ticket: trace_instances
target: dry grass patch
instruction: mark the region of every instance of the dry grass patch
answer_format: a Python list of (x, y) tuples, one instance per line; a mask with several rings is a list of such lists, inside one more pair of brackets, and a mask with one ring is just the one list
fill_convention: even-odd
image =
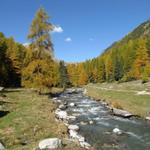
[(136, 82), (122, 83), (118, 84), (116, 83), (112, 83), (94, 84), (90, 84), (85, 87), (87, 90), (87, 94), (92, 97), (99, 100), (100, 98), (101, 100), (105, 99), (107, 103), (111, 104), (113, 107), (126, 110), (132, 113), (133, 114), (144, 117), (149, 116), (150, 110), (150, 95), (138, 95), (136, 94), (138, 90), (139, 91), (144, 90), (146, 85), (145, 86), (137, 81)]
[(41, 140), (45, 138), (56, 137), (63, 138), (67, 136), (67, 130), (65, 126), (61, 123), (59, 121), (59, 123), (55, 121), (54, 110), (56, 109), (56, 105), (48, 98), (48, 96), (39, 95), (35, 92), (31, 90), (27, 89), (10, 89), (4, 93), (7, 96), (2, 100), (11, 102), (9, 104), (5, 103), (2, 107), (3, 107), (11, 112), (0, 118), (0, 140), (4, 143), (8, 150), (24, 150), (37, 149), (38, 143)]

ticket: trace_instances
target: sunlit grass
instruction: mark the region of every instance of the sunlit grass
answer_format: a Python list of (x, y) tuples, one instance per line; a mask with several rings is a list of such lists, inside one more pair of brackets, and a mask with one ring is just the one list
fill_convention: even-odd
[(91, 84), (87, 86), (86, 87), (89, 96), (95, 97), (96, 99), (105, 100), (112, 105), (116, 103), (117, 104), (122, 108), (131, 112), (132, 113), (136, 114), (134, 115), (139, 115), (143, 117), (148, 116), (150, 111), (150, 95), (137, 95), (137, 91), (141, 91), (146, 89), (146, 87), (138, 82), (137, 83), (133, 82), (130, 82), (128, 83), (119, 84), (115, 83), (110, 84), (112, 83), (106, 84), (108, 83), (98, 84)]
[(66, 127), (61, 123), (56, 123), (55, 119), (53, 111), (54, 111), (56, 107), (48, 97), (49, 96), (43, 96), (38, 95), (35, 91), (29, 90), (22, 89), (20, 90), (13, 91), (9, 90), (9, 91), (4, 93), (7, 97), (2, 100), (11, 102), (10, 104), (6, 106), (7, 108), (10, 112), (5, 116), (0, 118), (0, 140), (4, 143), (8, 150), (20, 150), (24, 149), (27, 150), (31, 149), (39, 147), (38, 146), (38, 142), (43, 139), (45, 138), (56, 137), (65, 137), (65, 136), (67, 132)]

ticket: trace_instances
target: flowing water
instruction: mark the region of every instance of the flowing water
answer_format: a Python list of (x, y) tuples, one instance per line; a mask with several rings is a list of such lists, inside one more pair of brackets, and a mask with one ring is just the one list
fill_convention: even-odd
[[(77, 105), (72, 107), (69, 107), (65, 110), (67, 111), (69, 115), (75, 116), (77, 117), (75, 121), (71, 121), (70, 124), (75, 124), (79, 125), (80, 129), (79, 133), (86, 138), (87, 142), (94, 146), (96, 150), (150, 150), (150, 123), (147, 122), (141, 119), (131, 118), (132, 119), (127, 119), (111, 115), (110, 111), (101, 103), (93, 100), (93, 99), (88, 97), (83, 94), (82, 90), (79, 90), (75, 93), (69, 94), (66, 92), (60, 95), (58, 99), (63, 101), (67, 101), (69, 103), (74, 103)], [(124, 133), (120, 135), (118, 135), (112, 132), (114, 128), (118, 128)]]

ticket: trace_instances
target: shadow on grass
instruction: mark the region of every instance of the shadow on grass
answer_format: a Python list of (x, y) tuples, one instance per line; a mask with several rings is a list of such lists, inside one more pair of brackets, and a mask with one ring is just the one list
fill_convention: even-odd
[(0, 118), (5, 116), (9, 113), (11, 112), (7, 111), (0, 111)]
[(50, 93), (48, 94), (49, 98), (58, 97), (64, 92), (59, 92), (57, 93)]
[(35, 90), (36, 93), (38, 93), (38, 95), (44, 95), (50, 97), (48, 98), (58, 97), (65, 91), (63, 90), (64, 91), (54, 92), (42, 92), (38, 90)]
[(59, 97), (63, 92), (52, 93), (50, 92), (44, 93), (40, 93), (38, 92), (39, 95), (44, 95), (49, 97), (47, 98)]
[(4, 90), (1, 94), (10, 93), (16, 92), (20, 92), (22, 90), (10, 89), (6, 89), (8, 90)]

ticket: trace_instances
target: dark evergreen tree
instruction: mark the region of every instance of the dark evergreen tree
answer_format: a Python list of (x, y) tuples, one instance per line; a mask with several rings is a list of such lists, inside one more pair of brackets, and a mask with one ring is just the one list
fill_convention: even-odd
[(60, 82), (60, 86), (64, 88), (65, 89), (69, 84), (68, 74), (66, 66), (64, 62), (65, 61), (60, 61), (59, 66)]

